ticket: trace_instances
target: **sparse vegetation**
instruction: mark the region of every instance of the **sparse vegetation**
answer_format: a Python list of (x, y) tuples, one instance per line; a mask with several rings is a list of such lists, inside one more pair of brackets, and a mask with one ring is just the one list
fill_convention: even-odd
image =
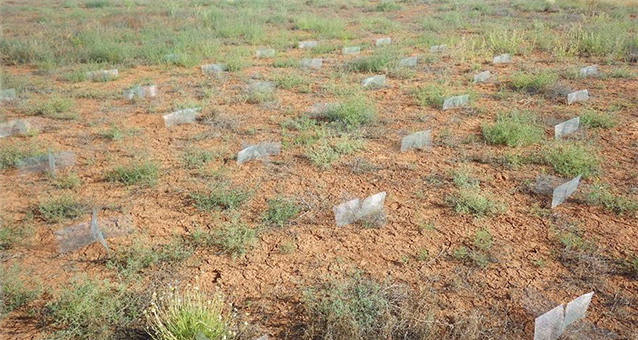
[(38, 204), (37, 209), (40, 217), (47, 223), (57, 223), (65, 221), (65, 220), (74, 219), (88, 212), (86, 205), (75, 198), (75, 197), (68, 195), (58, 197), (45, 200)]
[(130, 325), (140, 316), (140, 309), (141, 299), (137, 297), (122, 284), (114, 284), (107, 280), (94, 280), (82, 276), (72, 279), (70, 285), (65, 289), (60, 291), (55, 298), (46, 305), (46, 315), (55, 331), (50, 335), (50, 339), (95, 339), (100, 340), (111, 339)]
[(336, 161), (343, 155), (350, 154), (360, 149), (363, 145), (362, 141), (345, 137), (330, 142), (326, 140), (319, 141), (318, 143), (307, 148), (305, 154), (312, 164), (317, 167), (324, 170), (328, 169)]
[(447, 93), (442, 87), (438, 85), (431, 84), (420, 88), (414, 92), (415, 97), (419, 106), (429, 106), (435, 108), (441, 108), (443, 104), (445, 97)]
[(615, 117), (611, 114), (604, 112), (599, 112), (592, 110), (584, 110), (580, 115), (580, 123), (585, 126), (592, 128), (610, 128), (616, 125), (616, 121)]
[(355, 98), (349, 100), (335, 108), (327, 112), (326, 117), (328, 120), (347, 130), (353, 130), (372, 121), (375, 116), (375, 108), (366, 102), (364, 98)]
[(183, 161), (185, 166), (190, 169), (195, 169), (200, 168), (213, 159), (213, 153), (206, 150), (196, 149), (190, 148), (192, 149), (187, 149), (184, 153), (183, 157)]
[(383, 51), (379, 53), (368, 57), (363, 57), (355, 59), (349, 62), (344, 66), (347, 71), (355, 72), (368, 73), (377, 73), (385, 71), (390, 63), (397, 59), (388, 52), (390, 51)]
[(153, 339), (160, 340), (187, 339), (196, 339), (223, 340), (232, 337), (229, 327), (230, 317), (227, 312), (225, 303), (220, 293), (209, 294), (197, 284), (193, 286), (188, 286), (182, 289), (173, 287), (165, 292), (160, 292), (160, 296), (154, 295), (150, 308), (144, 311), (150, 327), (150, 333)]
[(548, 91), (552, 85), (554, 85), (558, 79), (558, 76), (556, 74), (548, 72), (543, 72), (536, 74), (530, 74), (518, 72), (510, 76), (510, 82), (511, 86), (514, 90), (528, 92), (526, 93), (533, 94), (542, 93)]
[(205, 193), (199, 192), (190, 194), (190, 197), (195, 207), (202, 211), (210, 211), (215, 208), (222, 209), (234, 209), (238, 207), (248, 199), (249, 195), (245, 190), (238, 188), (231, 188), (225, 185), (219, 185), (214, 187), (209, 191)]
[(481, 127), (483, 135), (486, 141), (491, 144), (500, 144), (512, 147), (529, 145), (541, 141), (544, 135), (543, 129), (535, 123), (534, 118), (529, 113), (521, 112), (513, 112), (507, 115), (498, 115), (496, 123), (489, 125), (484, 125)]
[(7, 313), (20, 308), (28, 304), (32, 301), (37, 298), (40, 293), (40, 285), (32, 280), (27, 273), (22, 272), (16, 267), (10, 267), (2, 265), (4, 266), (0, 266), (0, 322)]
[(281, 197), (277, 197), (272, 199), (267, 202), (267, 209), (262, 218), (263, 221), (266, 225), (280, 228), (286, 226), (292, 218), (294, 218), (299, 212), (299, 208), (295, 202), (290, 199), (288, 199)]
[(235, 219), (224, 226), (216, 232), (212, 243), (219, 248), (224, 253), (232, 256), (233, 257), (243, 256), (256, 242), (257, 238), (256, 230), (249, 227), (245, 224), (236, 219)]
[(303, 301), (307, 323), (305, 331), (307, 338), (362, 340), (367, 339), (389, 339), (398, 340), (404, 338), (406, 334), (419, 338), (427, 336), (432, 329), (428, 322), (423, 322), (428, 318), (427, 314), (416, 315), (420, 313), (428, 313), (420, 309), (420, 305), (411, 302), (411, 297), (400, 287), (380, 283), (365, 277), (360, 274), (354, 274), (348, 279), (341, 281), (334, 280), (305, 290)]
[(620, 195), (616, 195), (609, 191), (607, 187), (603, 185), (593, 185), (590, 189), (586, 196), (587, 203), (600, 206), (605, 209), (619, 215), (626, 214), (638, 214), (638, 199), (635, 197), (631, 197)]
[[(76, 339), (255, 340), (263, 335), (304, 340), (425, 340), (532, 339), (540, 303), (596, 291), (583, 325), (595, 322), (595, 332), (573, 325), (571, 337), (612, 334), (621, 339), (634, 337), (634, 281), (638, 276), (638, 238), (630, 237), (638, 212), (635, 127), (638, 48), (638, 2), (626, 0), (182, 0), (73, 0), (51, 1), (3, 1), (0, 52), (0, 287), (0, 338)], [(249, 145), (281, 142), (280, 155), (237, 165), (238, 151)], [(579, 174), (585, 176), (566, 204), (551, 208), (552, 189)], [(428, 130), (433, 146), (421, 152), (401, 152), (403, 136)], [(581, 128), (564, 138), (553, 138), (552, 129), (557, 122), (580, 116)], [(155, 85), (156, 95), (132, 100), (123, 92), (141, 85)], [(361, 216), (360, 211), (383, 191), (387, 193), (382, 212)], [(468, 94), (469, 105), (442, 111), (445, 99)], [(228, 302), (197, 283), (199, 278), (228, 292)], [(182, 109), (197, 109), (196, 114), (167, 122), (163, 116)], [(589, 99), (570, 106), (567, 94), (588, 89)], [(97, 226), (109, 247), (106, 251), (91, 219), (92, 206), (99, 212)], [(334, 227), (343, 212), (357, 221), (343, 227)], [(474, 76), (489, 70), (489, 80), (475, 83)], [(48, 154), (56, 155), (55, 171), (48, 171)], [(335, 208), (355, 197), (361, 200), (347, 209)], [(493, 58), (509, 53), (511, 62), (495, 63)], [(309, 59), (322, 60), (322, 67), (306, 67)], [(417, 57), (416, 66), (400, 61), (407, 57)], [(568, 295), (555, 295), (563, 282)], [(384, 85), (368, 83), (376, 75)]]
[(74, 105), (74, 101), (70, 98), (55, 95), (44, 101), (32, 102), (25, 108), (26, 113), (32, 115), (39, 115), (48, 118), (64, 120), (72, 120), (77, 119), (77, 114), (70, 112)]
[(54, 186), (59, 189), (75, 189), (79, 187), (81, 185), (81, 181), (77, 175), (73, 173), (67, 173), (67, 174), (55, 176), (57, 177), (54, 180)]
[(181, 262), (188, 258), (192, 254), (192, 250), (190, 246), (184, 242), (181, 238), (175, 237), (168, 243), (162, 245), (150, 246), (139, 243), (135, 243), (129, 247), (115, 253), (107, 262), (108, 267), (116, 269), (119, 273), (125, 277), (129, 277), (139, 274), (145, 269), (160, 263), (165, 263), (172, 264)]
[(148, 161), (143, 162), (134, 162), (124, 166), (119, 166), (107, 173), (106, 178), (108, 182), (118, 182), (128, 186), (129, 185), (142, 185), (151, 186), (155, 185), (159, 176), (159, 169), (157, 165)]
[(0, 146), (0, 170), (6, 168), (19, 166), (26, 158), (38, 156), (44, 154), (44, 152), (39, 151), (35, 146), (27, 144), (15, 143), (17, 144), (12, 144), (4, 145)]
[(556, 172), (562, 175), (573, 177), (582, 174), (585, 178), (593, 176), (598, 172), (599, 162), (599, 157), (594, 149), (580, 144), (565, 144), (559, 143), (546, 148), (544, 152), (545, 161), (553, 167)]
[(461, 188), (457, 194), (448, 198), (449, 203), (457, 213), (473, 215), (477, 217), (494, 215), (502, 212), (504, 208), (501, 204), (486, 196), (478, 189), (474, 188)]

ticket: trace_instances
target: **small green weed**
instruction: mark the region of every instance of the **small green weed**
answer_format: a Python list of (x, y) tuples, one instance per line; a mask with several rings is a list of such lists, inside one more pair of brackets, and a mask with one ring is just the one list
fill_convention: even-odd
[(292, 218), (294, 218), (299, 212), (299, 208), (295, 202), (290, 199), (288, 199), (281, 197), (277, 197), (268, 201), (267, 204), (268, 208), (262, 217), (262, 220), (266, 225), (280, 228), (286, 226)]
[(597, 112), (593, 110), (584, 110), (580, 115), (580, 123), (585, 126), (592, 128), (610, 128), (616, 125), (616, 118), (612, 115), (608, 113), (604, 112)]
[(87, 212), (87, 208), (86, 204), (80, 202), (75, 198), (68, 195), (58, 197), (46, 200), (38, 204), (37, 209), (41, 218), (48, 223), (58, 223), (70, 219), (74, 219), (86, 213)]
[(197, 169), (202, 167), (213, 159), (213, 153), (209, 151), (200, 149), (188, 148), (184, 153), (182, 159), (185, 166), (190, 169)]
[(72, 280), (70, 285), (61, 290), (60, 294), (46, 305), (46, 314), (52, 324), (52, 329), (56, 329), (52, 335), (52, 339), (89, 339), (104, 340), (116, 337), (117, 332), (131, 325), (140, 315), (140, 298), (135, 296), (132, 292), (127, 290), (125, 286), (113, 284), (107, 280), (101, 281), (89, 279), (85, 277), (77, 277)]
[(243, 256), (247, 251), (251, 249), (257, 240), (257, 234), (256, 230), (249, 227), (245, 224), (235, 219), (214, 233), (215, 237), (213, 243), (215, 246), (219, 247), (222, 252), (233, 257)]
[(131, 185), (137, 185), (154, 186), (156, 183), (159, 176), (159, 169), (157, 165), (146, 160), (145, 162), (135, 162), (125, 166), (119, 166), (106, 174), (106, 180), (110, 182), (118, 182), (128, 186)]
[(638, 213), (638, 199), (621, 195), (614, 195), (605, 185), (593, 185), (586, 195), (586, 203), (600, 206), (604, 209), (620, 215), (627, 213), (632, 214)]
[(223, 209), (235, 209), (244, 203), (249, 197), (249, 193), (242, 189), (234, 188), (230, 188), (226, 185), (219, 185), (214, 187), (208, 193), (191, 193), (190, 197), (195, 207), (199, 210), (208, 212), (216, 208)]
[(441, 108), (445, 99), (447, 93), (444, 88), (438, 85), (433, 84), (429, 84), (414, 91), (414, 95), (419, 106), (428, 106), (439, 109)]
[(40, 285), (30, 280), (26, 274), (21, 272), (16, 266), (8, 268), (0, 265), (0, 296), (2, 300), (0, 300), (0, 319), (1, 321), (4, 315), (12, 311), (28, 304), (40, 295)]
[(512, 147), (525, 146), (539, 142), (543, 139), (544, 133), (543, 128), (537, 125), (533, 116), (528, 113), (518, 112), (513, 112), (507, 115), (498, 115), (496, 123), (489, 125), (484, 125), (481, 127), (484, 138), (490, 144), (500, 144)]
[(78, 188), (81, 184), (81, 180), (80, 179), (76, 174), (72, 173), (62, 175), (58, 175), (55, 177), (53, 185), (57, 188), (60, 189), (74, 189)]
[(44, 101), (32, 102), (27, 105), (29, 105), (25, 110), (27, 114), (34, 115), (39, 115), (47, 118), (65, 120), (73, 120), (78, 118), (77, 114), (68, 111), (74, 106), (74, 102), (72, 98), (56, 96), (52, 96), (52, 97)]
[(546, 147), (544, 153), (545, 161), (552, 166), (558, 174), (574, 177), (581, 174), (586, 178), (594, 175), (598, 172), (599, 162), (598, 153), (590, 147), (579, 144), (555, 144), (554, 146)]
[(160, 296), (155, 295), (149, 309), (145, 311), (152, 338), (158, 340), (193, 339), (223, 340), (231, 337), (232, 333), (228, 330), (230, 326), (229, 321), (231, 317), (227, 313), (227, 308), (221, 294), (217, 293), (210, 297), (206, 292), (197, 282), (195, 286), (189, 286), (183, 289), (172, 287)]
[(558, 78), (556, 74), (548, 72), (544, 72), (536, 74), (529, 74), (521, 72), (516, 72), (510, 76), (510, 84), (513, 89), (517, 91), (522, 91), (531, 94), (543, 93), (549, 90), (551, 86), (557, 82)]

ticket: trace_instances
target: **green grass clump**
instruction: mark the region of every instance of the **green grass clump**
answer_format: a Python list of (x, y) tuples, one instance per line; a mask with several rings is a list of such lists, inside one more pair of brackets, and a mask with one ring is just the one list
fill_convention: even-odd
[(446, 92), (444, 88), (438, 85), (433, 84), (429, 84), (414, 91), (414, 95), (419, 106), (429, 106), (435, 108), (441, 108), (443, 105), (446, 96)]
[(116, 270), (125, 277), (130, 277), (141, 272), (145, 269), (159, 263), (178, 263), (183, 261), (192, 255), (192, 247), (187, 244), (180, 238), (175, 237), (171, 242), (166, 244), (149, 246), (141, 243), (137, 243), (118, 251), (108, 259), (107, 266)]
[(288, 59), (275, 59), (273, 62), (273, 67), (276, 68), (292, 68), (298, 66), (299, 62), (294, 59), (290, 58)]
[(372, 73), (379, 73), (385, 71), (388, 66), (391, 62), (395, 60), (393, 56), (387, 52), (383, 52), (367, 57), (363, 57), (355, 59), (346, 63), (345, 68), (346, 70), (351, 72)]
[(400, 9), (402, 7), (395, 3), (395, 1), (391, 0), (384, 0), (379, 3), (376, 7), (376, 11), (382, 12), (386, 12)]
[(102, 8), (110, 6), (110, 2), (107, 0), (90, 0), (85, 2), (85, 8)]
[(231, 338), (232, 334), (228, 331), (230, 318), (227, 314), (224, 300), (220, 294), (208, 295), (198, 284), (181, 289), (171, 288), (161, 296), (153, 299), (151, 306), (145, 313), (150, 329), (151, 337), (155, 340), (201, 339), (220, 340)]
[(346, 38), (350, 35), (346, 30), (345, 22), (339, 18), (323, 18), (314, 14), (312, 15), (307, 15), (301, 16), (295, 20), (295, 27), (296, 29), (312, 31), (322, 37), (327, 38), (339, 38), (341, 39)]
[(77, 114), (69, 112), (74, 105), (73, 99), (65, 97), (53, 96), (46, 101), (31, 102), (29, 107), (26, 108), (26, 113), (32, 115), (39, 115), (47, 118), (65, 120), (72, 120), (77, 119)]
[(553, 146), (545, 148), (544, 157), (546, 162), (553, 167), (556, 172), (563, 175), (574, 177), (580, 174), (585, 178), (595, 175), (599, 167), (599, 159), (598, 154), (593, 148), (578, 144), (554, 144)]
[(296, 89), (301, 92), (306, 93), (310, 91), (310, 84), (302, 77), (296, 74), (292, 73), (286, 73), (276, 77), (275, 80), (277, 87), (287, 90), (291, 90)]
[(246, 96), (245, 101), (251, 104), (257, 104), (265, 102), (270, 102), (275, 100), (275, 93), (273, 89), (267, 88), (259, 89), (250, 91)]
[(403, 339), (407, 337), (411, 339), (428, 339), (433, 330), (428, 322), (419, 322), (418, 320), (424, 321), (424, 310), (419, 308), (415, 301), (423, 301), (418, 294), (409, 294), (407, 290), (372, 280), (364, 277), (360, 274), (355, 273), (344, 280), (334, 280), (305, 289), (303, 295), (304, 319), (308, 321), (305, 330), (309, 339), (350, 339), (354, 340), (375, 339)]
[(325, 139), (314, 145), (312, 145), (306, 148), (305, 156), (309, 159), (312, 164), (317, 167), (324, 170), (330, 168), (331, 164), (338, 160), (343, 155), (350, 154), (362, 148), (364, 143), (358, 139), (354, 139), (347, 137), (343, 137), (332, 142)]
[(333, 163), (338, 160), (340, 156), (338, 152), (326, 141), (325, 141), (312, 146), (311, 146), (306, 149), (305, 155), (313, 165), (321, 169), (328, 169), (331, 165)]
[(598, 112), (591, 110), (586, 110), (580, 114), (580, 121), (582, 125), (592, 128), (610, 128), (616, 125), (616, 118), (612, 115), (608, 113), (602, 112)]
[(280, 228), (286, 226), (292, 218), (294, 218), (299, 212), (299, 208), (295, 202), (289, 199), (281, 197), (277, 197), (266, 202), (268, 207), (262, 218), (263, 221), (266, 225)]
[(55, 177), (53, 185), (57, 188), (60, 189), (73, 189), (77, 188), (81, 185), (81, 181), (79, 177), (75, 174), (73, 173), (68, 173), (70, 174), (59, 175)]
[(249, 193), (242, 189), (230, 188), (226, 185), (220, 185), (213, 188), (207, 193), (191, 193), (190, 197), (195, 207), (199, 210), (208, 212), (216, 208), (223, 209), (235, 209), (244, 203), (249, 198)]
[(333, 44), (321, 43), (314, 47), (310, 50), (312, 54), (319, 55), (323, 55), (334, 52), (335, 51), (339, 49), (339, 45)]
[[(498, 29), (489, 32), (485, 39), (485, 45), (494, 55), (503, 53), (507, 53), (512, 55), (519, 54), (526, 54), (532, 49), (526, 38), (521, 31), (504, 29)], [(459, 20), (463, 21), (462, 16)]]
[(490, 232), (486, 229), (480, 229), (475, 233), (474, 242), (474, 246), (481, 251), (488, 251), (492, 246), (493, 242), (493, 238)]
[(543, 128), (537, 125), (533, 116), (528, 113), (512, 112), (511, 114), (505, 115), (498, 115), (496, 123), (489, 125), (484, 125), (481, 127), (484, 139), (490, 144), (497, 144), (506, 145), (512, 147), (525, 146), (539, 142), (542, 140), (544, 133)]
[(214, 238), (212, 244), (216, 246), (224, 253), (232, 256), (233, 258), (244, 255), (257, 241), (257, 234), (256, 230), (249, 227), (244, 223), (234, 220), (218, 230), (214, 234)]
[(185, 166), (190, 169), (195, 169), (200, 168), (211, 161), (213, 158), (213, 153), (209, 151), (205, 150), (195, 149), (188, 149), (183, 155), (182, 159)]
[(15, 267), (7, 268), (0, 265), (0, 297), (2, 298), (0, 301), (0, 319), (1, 321), (4, 315), (12, 311), (28, 304), (36, 298), (40, 293), (39, 285), (35, 284), (24, 278), (24, 273), (22, 273)]
[(331, 122), (346, 130), (353, 130), (372, 121), (375, 116), (375, 108), (364, 99), (366, 98), (354, 98), (339, 105), (334, 109), (326, 113), (326, 119)]
[(476, 217), (491, 216), (502, 212), (504, 208), (500, 203), (493, 200), (481, 193), (480, 189), (476, 188), (461, 188), (455, 196), (448, 198), (448, 202), (458, 214), (468, 214)]
[(529, 74), (521, 72), (516, 72), (510, 76), (510, 85), (514, 90), (526, 92), (532, 94), (542, 93), (547, 91), (557, 82), (558, 78), (556, 74), (548, 72), (544, 72), (536, 74)]
[(38, 151), (33, 145), (29, 145), (16, 143), (14, 144), (9, 144), (0, 146), (0, 169), (19, 166), (24, 159), (31, 157), (39, 156), (45, 153), (40, 151)]
[(99, 133), (100, 136), (106, 139), (114, 141), (118, 141), (122, 139), (126, 133), (119, 128), (115, 126), (111, 126), (108, 130), (105, 130)]
[(107, 280), (102, 281), (89, 279), (83, 277), (73, 279), (70, 285), (61, 290), (60, 294), (46, 305), (46, 315), (51, 322), (52, 328), (56, 330), (52, 335), (52, 339), (88, 339), (105, 340), (115, 338), (117, 334), (128, 326), (139, 317), (139, 298), (127, 290), (125, 286), (112, 284)]
[(330, 283), (323, 287), (305, 290), (303, 299), (306, 313), (317, 327), (314, 331), (325, 334), (337, 335), (337, 339), (346, 339), (375, 338), (376, 332), (391, 312), (392, 302), (386, 290), (380, 285), (372, 280), (366, 279), (358, 275), (351, 279), (343, 282)]
[(141, 185), (152, 186), (156, 184), (159, 174), (159, 169), (156, 164), (149, 162), (137, 162), (124, 166), (119, 166), (106, 174), (106, 180), (110, 182), (118, 182), (128, 186), (129, 185)]
[(74, 219), (87, 212), (87, 208), (86, 204), (80, 202), (75, 198), (68, 195), (46, 200), (38, 204), (37, 210), (41, 218), (48, 223), (58, 223), (70, 219)]
[(628, 214), (634, 214), (638, 213), (638, 199), (620, 195), (616, 195), (609, 191), (607, 187), (603, 185), (594, 185), (586, 195), (586, 203), (600, 206), (605, 209), (619, 215)]

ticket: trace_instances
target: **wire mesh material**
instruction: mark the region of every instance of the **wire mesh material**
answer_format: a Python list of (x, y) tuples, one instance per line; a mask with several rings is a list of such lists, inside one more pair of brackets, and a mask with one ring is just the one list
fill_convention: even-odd
[(424, 131), (420, 131), (407, 136), (402, 139), (401, 144), (401, 152), (405, 152), (411, 149), (425, 149), (431, 146), (431, 130), (426, 130)]
[(13, 120), (8, 122), (0, 124), (0, 138), (2, 138), (17, 135), (25, 135), (31, 130), (30, 125), (27, 121), (23, 120)]
[(578, 176), (571, 180), (560, 185), (553, 190), (552, 199), (552, 203), (551, 208), (555, 208), (557, 206), (561, 204), (568, 198), (577, 190), (578, 186), (580, 180), (582, 175), (578, 175)]
[(383, 37), (385, 38), (380, 38), (375, 40), (375, 45), (376, 47), (387, 46), (391, 44), (391, 38), (389, 37)]
[(264, 161), (268, 160), (268, 156), (278, 155), (281, 151), (281, 143), (277, 142), (262, 142), (257, 144), (244, 147), (242, 149), (237, 156), (237, 164), (242, 164), (251, 160), (258, 159)]
[(62, 170), (72, 166), (76, 163), (76, 157), (74, 153), (69, 151), (63, 151), (65, 152), (50, 153), (43, 155), (27, 158), (18, 162), (18, 169), (20, 174), (25, 174), (47, 172), (53, 174), (58, 170)]
[(443, 44), (441, 45), (436, 45), (430, 46), (429, 51), (432, 53), (441, 53), (446, 51), (447, 49), (447, 45)]
[(399, 66), (404, 67), (412, 68), (417, 66), (418, 59), (415, 55), (414, 57), (410, 57), (402, 58), (399, 62)]
[(188, 109), (185, 109), (173, 112), (173, 113), (162, 116), (166, 127), (169, 127), (177, 125), (186, 124), (191, 124), (195, 122), (197, 114), (200, 109), (198, 108), (192, 108)]
[(103, 246), (108, 249), (106, 245), (106, 239), (125, 236), (133, 232), (133, 225), (130, 217), (124, 216), (110, 218), (98, 219), (96, 213), (94, 213), (90, 222), (85, 222), (74, 225), (55, 231), (54, 235), (58, 245), (58, 249), (60, 253), (69, 253), (85, 247), (97, 241)]
[(336, 225), (340, 227), (351, 224), (361, 220), (366, 220), (373, 222), (385, 221), (385, 215), (383, 209), (386, 196), (386, 192), (381, 192), (368, 197), (362, 201), (359, 199), (354, 199), (333, 207), (333, 211), (335, 218)]
[(589, 97), (588, 90), (581, 90), (579, 91), (573, 92), (568, 94), (568, 96), (567, 101), (568, 105), (573, 103), (580, 102), (588, 101)]
[(342, 54), (344, 55), (348, 55), (359, 54), (361, 49), (359, 46), (353, 46), (351, 47), (344, 47), (342, 50)]
[(475, 75), (473, 78), (474, 83), (478, 83), (485, 82), (491, 77), (491, 75), (490, 71), (484, 71)]
[(443, 106), (442, 109), (444, 110), (462, 107), (467, 105), (469, 100), (469, 95), (462, 95), (460, 96), (456, 96), (450, 97), (444, 100)]
[(112, 70), (108, 70), (90, 71), (85, 73), (86, 78), (93, 81), (105, 81), (112, 80), (118, 78), (119, 74), (117, 69), (110, 69)]
[(300, 41), (298, 44), (298, 48), (301, 49), (310, 49), (314, 48), (318, 45), (317, 41)]
[(508, 54), (500, 54), (502, 55), (495, 56), (493, 59), (493, 64), (506, 64), (511, 63), (511, 56)]
[(123, 97), (128, 100), (139, 99), (150, 97), (155, 97), (157, 94), (156, 85), (148, 85), (146, 86), (135, 86), (129, 89), (123, 91)]
[(582, 77), (586, 77), (590, 76), (595, 75), (598, 73), (598, 69), (597, 65), (592, 65), (590, 66), (584, 67), (579, 70), (579, 75)]
[(374, 76), (363, 79), (361, 83), (363, 87), (368, 89), (379, 88), (385, 86), (386, 80), (386, 76), (384, 75), (377, 75), (375, 76)]

